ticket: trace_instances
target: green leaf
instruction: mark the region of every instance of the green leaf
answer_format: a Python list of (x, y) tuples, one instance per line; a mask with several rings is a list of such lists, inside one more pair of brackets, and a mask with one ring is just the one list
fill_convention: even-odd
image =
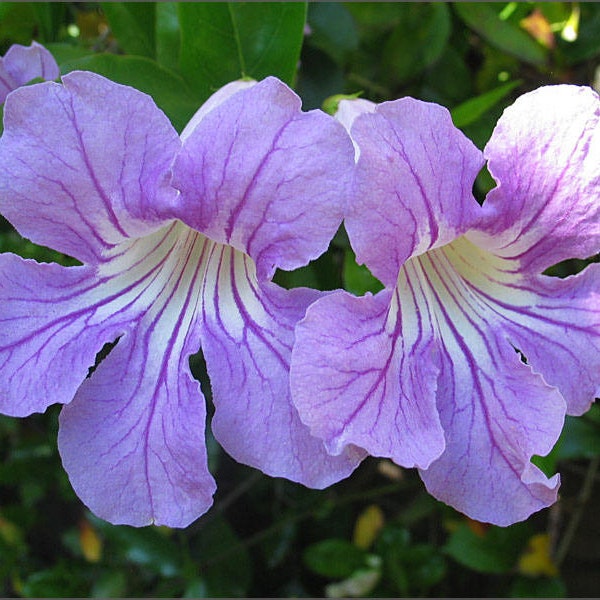
[(508, 573), (513, 569), (517, 562), (521, 552), (528, 540), (530, 531), (527, 524), (519, 524), (504, 528), (492, 526), (482, 535), (474, 532), (466, 523), (462, 523), (451, 535), (447, 543), (444, 547), (444, 551), (462, 565), (479, 572), (486, 573)]
[(403, 3), (398, 7), (401, 12), (401, 20), (391, 35), (386, 44), (383, 57), (384, 67), (391, 81), (397, 83), (405, 82), (433, 64), (442, 54), (448, 42), (451, 30), (451, 23), (449, 10), (445, 3)]
[(358, 47), (358, 36), (354, 20), (347, 8), (340, 3), (328, 2), (311, 2), (308, 7), (308, 16), (307, 20), (311, 31), (306, 43), (323, 51), (338, 63), (343, 62), (346, 55)]
[(179, 575), (182, 570), (182, 549), (169, 535), (169, 530), (155, 527), (136, 528), (128, 526), (115, 526), (90, 515), (89, 520), (98, 531), (111, 543), (111, 547), (120, 554), (128, 561), (134, 564), (146, 567), (152, 572), (165, 577), (173, 577)]
[(352, 250), (348, 248), (344, 255), (343, 273), (344, 289), (355, 295), (363, 295), (368, 292), (376, 293), (385, 287), (374, 277), (365, 265), (359, 265), (356, 263), (355, 256)]
[(177, 131), (181, 131), (199, 107), (201, 103), (190, 90), (180, 76), (162, 67), (152, 60), (144, 57), (116, 55), (112, 54), (97, 54), (62, 63), (60, 70), (64, 73), (78, 69), (93, 71), (119, 83), (131, 86), (152, 96), (157, 105), (162, 109), (169, 118)]
[(292, 86), (294, 81), (302, 43), (306, 12), (306, 3), (264, 3), (260, 2), (238, 3), (200, 3), (178, 3), (178, 10), (181, 34), (180, 71), (190, 85), (204, 100), (214, 91), (229, 82), (247, 76), (258, 80), (273, 74)]
[(192, 555), (206, 564), (200, 567), (200, 573), (201, 581), (197, 584), (205, 586), (204, 597), (246, 597), (252, 581), (252, 566), (248, 552), (225, 519), (218, 517), (211, 520), (201, 528), (199, 535), (195, 536), (191, 544)]
[(497, 3), (475, 2), (455, 2), (452, 6), (460, 18), (471, 28), (492, 45), (501, 50), (517, 57), (525, 62), (536, 65), (542, 65), (546, 63), (547, 55), (546, 50), (525, 32), (509, 22), (501, 19), (498, 13)]
[(600, 454), (600, 405), (593, 405), (591, 410), (585, 415), (581, 417), (566, 416), (563, 430), (559, 439), (550, 453), (544, 457), (535, 456), (533, 462), (549, 476), (556, 472), (558, 461), (573, 459), (590, 459)]
[(496, 105), (522, 82), (517, 80), (505, 84), (478, 96), (470, 99), (462, 103), (451, 110), (452, 119), (456, 127), (463, 127), (476, 121), (488, 111)]
[(102, 2), (101, 7), (120, 46), (126, 53), (154, 58), (156, 56), (155, 39), (156, 4), (145, 2)]
[(358, 570), (366, 567), (368, 554), (365, 550), (359, 548), (346, 540), (338, 539), (328, 539), (312, 545), (306, 549), (303, 556), (305, 565), (312, 571), (320, 575), (334, 579), (340, 579), (349, 577)]
[(34, 3), (24, 2), (0, 2), (0, 39), (11, 44), (18, 43), (25, 45), (29, 45), (36, 32), (38, 32), (38, 39), (44, 42), (43, 35), (40, 31), (42, 28), (39, 20), (39, 16), (35, 10)]
[(156, 5), (156, 59), (159, 64), (174, 71), (178, 71), (179, 67), (180, 37), (180, 31), (177, 8), (177, 3), (173, 2), (158, 2)]

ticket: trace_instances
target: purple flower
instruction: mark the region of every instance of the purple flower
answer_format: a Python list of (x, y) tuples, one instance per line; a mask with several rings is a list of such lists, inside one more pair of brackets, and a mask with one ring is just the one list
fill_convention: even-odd
[[(318, 300), (297, 327), (291, 370), (292, 396), (303, 420), (335, 455), (354, 445), (408, 467), (417, 466), (431, 494), (476, 519), (507, 526), (554, 502), (559, 482), (557, 475), (549, 479), (531, 463), (532, 456), (548, 453), (560, 435), (565, 413), (581, 415), (600, 391), (600, 264), (591, 264), (578, 275), (561, 279), (543, 274), (547, 268), (568, 258), (587, 258), (600, 251), (600, 101), (591, 89), (556, 85), (524, 95), (504, 113), (482, 155), (453, 125), (446, 109), (409, 98), (370, 107), (360, 115), (341, 105), (359, 150), (354, 196), (344, 221), (359, 263), (364, 263), (386, 287), (379, 294), (357, 297), (340, 291)], [(497, 184), (480, 207), (472, 196), (472, 184), (485, 159)]]
[[(201, 347), (208, 365), (215, 408), (213, 434), (233, 457), (270, 474), (322, 488), (349, 474), (363, 455), (356, 448), (332, 458), (299, 420), (290, 400), (288, 369), (295, 324), (319, 293), (309, 289), (284, 290), (269, 281), (276, 268), (293, 269), (322, 254), (339, 225), (353, 165), (353, 149), (344, 127), (320, 111), (301, 113), (299, 97), (273, 77), (256, 84), (229, 84), (206, 103), (179, 138), (167, 119), (147, 95), (90, 73), (74, 72), (63, 77), (63, 84), (43, 83), (14, 91), (5, 104), (5, 131), (0, 143), (0, 209), (23, 236), (80, 260), (80, 267), (38, 263), (9, 254), (0, 255), (0, 411), (21, 417), (62, 402), (58, 448), (75, 491), (97, 515), (114, 523), (185, 526), (209, 508), (215, 484), (208, 470), (204, 435), (205, 409), (199, 383), (191, 377), (188, 358)], [(117, 343), (87, 379), (89, 369), (106, 342)]]
[(0, 60), (0, 104), (4, 102), (10, 92), (37, 78), (48, 80), (57, 79), (60, 75), (59, 67), (53, 57), (47, 49), (34, 41), (29, 47), (16, 44), (12, 45), (6, 53)]

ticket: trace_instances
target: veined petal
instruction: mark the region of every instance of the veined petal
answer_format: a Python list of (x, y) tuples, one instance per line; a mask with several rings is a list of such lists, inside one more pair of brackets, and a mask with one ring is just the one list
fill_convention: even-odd
[(311, 436), (308, 429), (300, 420), (290, 398), (289, 379), (289, 363), (296, 322), (303, 316), (307, 306), (319, 296), (317, 291), (305, 289), (284, 290), (268, 282), (258, 283), (253, 262), (248, 256), (227, 246), (215, 245), (209, 264), (203, 294), (203, 323), (202, 346), (211, 380), (215, 409), (212, 428), (218, 441), (236, 460), (255, 467), (270, 475), (284, 477), (311, 487), (323, 488), (349, 475), (365, 455), (360, 450), (350, 447), (335, 457), (328, 455), (321, 440)]
[(556, 388), (549, 385), (528, 366), (522, 363), (502, 325), (504, 319), (497, 313), (494, 301), (478, 288), (491, 274), (484, 273), (473, 281), (463, 261), (470, 261), (480, 267), (481, 255), (470, 255), (470, 243), (463, 238), (443, 248), (431, 251), (407, 263), (404, 270), (415, 288), (419, 284), (429, 299), (429, 309), (436, 317), (441, 345), (441, 371), (438, 381), (437, 404), (446, 438), (446, 449), (439, 459), (421, 473), (430, 493), (475, 519), (505, 525), (527, 518), (533, 512), (555, 502), (559, 478), (547, 479), (530, 461), (533, 455), (544, 455), (549, 452), (560, 434), (565, 414), (565, 401)]
[(291, 381), (295, 403), (303, 420), (314, 434), (324, 439), (330, 452), (338, 455), (347, 445), (356, 445), (376, 456), (385, 456), (406, 467), (427, 467), (444, 450), (444, 438), (435, 403), (438, 371), (433, 325), (427, 312), (419, 312), (420, 291), (412, 289), (409, 282), (405, 281), (406, 296), (398, 303), (398, 292), (383, 291), (379, 295), (356, 298), (342, 291), (325, 297), (309, 307), (305, 319), (298, 324), (292, 358)]
[(136, 330), (125, 335), (80, 390), (72, 403), (64, 407), (60, 418), (59, 447), (63, 463), (76, 492), (95, 514), (113, 523), (140, 526), (152, 524), (183, 528), (209, 509), (216, 486), (208, 470), (204, 435), (205, 409), (199, 383), (193, 379), (189, 369), (189, 356), (199, 348), (198, 334), (193, 325), (195, 304), (197, 300), (197, 282), (181, 281), (178, 288), (169, 290), (146, 314)]
[(128, 248), (101, 269), (107, 277), (112, 270), (123, 273), (119, 277), (133, 279), (138, 283), (127, 294), (140, 308), (140, 317), (135, 328), (125, 334), (88, 380), (82, 386), (73, 402), (62, 410), (60, 423), (59, 446), (63, 462), (76, 492), (96, 514), (114, 523), (125, 523), (138, 526), (153, 523), (183, 528), (209, 508), (215, 485), (207, 470), (204, 436), (205, 410), (199, 384), (193, 380), (189, 368), (188, 357), (199, 349), (198, 318), (202, 284), (206, 269), (208, 253), (215, 244), (180, 223), (175, 223), (148, 238), (128, 243)]
[(181, 224), (174, 223), (152, 235), (123, 243), (112, 251), (112, 255), (100, 266), (63, 267), (55, 264), (40, 264), (9, 254), (0, 255), (2, 274), (0, 281), (0, 300), (2, 307), (0, 318), (0, 408), (3, 413), (18, 416), (45, 410), (50, 404), (70, 402), (104, 344), (113, 341), (131, 329), (157, 298), (173, 285), (172, 281), (187, 263), (187, 248), (199, 235)]
[(67, 268), (54, 264), (39, 264), (34, 261), (26, 261), (12, 254), (1, 254), (0, 259), (0, 304), (2, 308), (0, 315), (0, 413), (15, 416), (23, 416), (36, 412), (42, 412), (51, 404), (69, 402), (94, 363), (96, 355), (106, 342), (113, 342), (128, 326), (127, 314), (120, 318), (103, 314), (102, 288), (96, 280), (94, 270), (88, 266)]
[(355, 191), (345, 219), (345, 225), (359, 264), (363, 263), (387, 286), (395, 286), (401, 265), (410, 257), (447, 243), (470, 228), (478, 218), (480, 209), (472, 194), (472, 187), (475, 177), (483, 164), (483, 157), (471, 142), (453, 125), (448, 111), (442, 107), (409, 98), (379, 104), (374, 112), (363, 114), (356, 118), (352, 127), (352, 137), (361, 150), (357, 165)]
[(522, 353), (534, 371), (542, 375), (547, 383), (557, 387), (565, 399), (570, 414), (581, 414), (587, 410), (600, 391), (600, 265), (591, 264), (578, 275), (562, 279), (541, 275), (532, 275), (520, 272), (520, 261), (501, 258), (472, 244), (466, 236), (445, 248), (446, 255), (471, 295), (476, 298), (490, 315), (490, 319), (510, 343)]
[(88, 263), (98, 263), (109, 250), (127, 238), (144, 236), (167, 223), (162, 213), (172, 202), (176, 192), (168, 186), (169, 167), (180, 144), (176, 133), (166, 117), (148, 96), (132, 88), (116, 84), (94, 73), (74, 72), (63, 77), (63, 84), (44, 83), (17, 90), (7, 99), (4, 116), (5, 130), (0, 142), (0, 210), (23, 236)]
[(489, 217), (477, 228), (482, 231), (472, 235), (476, 243), (504, 257), (519, 259), (522, 269), (538, 274), (551, 265), (570, 258), (586, 258), (600, 251), (600, 116), (600, 98), (591, 88), (566, 85), (544, 87), (520, 97), (501, 117), (485, 149), (490, 171), (499, 185), (489, 193), (484, 205)]
[(324, 252), (340, 224), (353, 166), (352, 144), (342, 126), (331, 117), (319, 111), (301, 113), (299, 98), (286, 86), (274, 78), (268, 78), (247, 89), (237, 92), (206, 114), (187, 137), (174, 165), (174, 186), (181, 190), (180, 209), (176, 216), (189, 225), (219, 243), (230, 245), (252, 257), (256, 261), (259, 278), (270, 277), (276, 268), (293, 269), (304, 265)]

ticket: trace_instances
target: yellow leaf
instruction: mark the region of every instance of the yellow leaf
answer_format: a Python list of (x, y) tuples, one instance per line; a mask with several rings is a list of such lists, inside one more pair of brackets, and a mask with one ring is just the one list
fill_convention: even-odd
[(370, 505), (359, 516), (355, 524), (353, 539), (353, 543), (358, 547), (364, 549), (369, 548), (376, 538), (384, 523), (384, 514), (380, 507), (376, 505)]
[(102, 554), (102, 541), (95, 530), (88, 521), (84, 520), (80, 524), (80, 546), (85, 559), (89, 562), (94, 563), (98, 562), (101, 558)]
[(518, 569), (521, 574), (533, 577), (544, 575), (553, 577), (558, 575), (558, 570), (552, 559), (550, 552), (550, 540), (548, 534), (536, 534), (530, 538), (528, 545), (519, 560)]

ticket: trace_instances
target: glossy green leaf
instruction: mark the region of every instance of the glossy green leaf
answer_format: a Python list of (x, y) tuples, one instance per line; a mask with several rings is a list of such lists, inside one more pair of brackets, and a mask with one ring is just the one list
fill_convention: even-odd
[(489, 110), (495, 106), (522, 82), (520, 81), (512, 81), (464, 102), (451, 110), (452, 119), (456, 127), (462, 127), (470, 124), (476, 121)]
[(467, 25), (495, 47), (517, 57), (525, 62), (536, 65), (544, 65), (547, 59), (546, 50), (525, 32), (511, 23), (500, 18), (496, 3), (476, 2), (454, 2), (452, 6), (458, 15)]
[(306, 7), (305, 3), (264, 3), (260, 2), (238, 3), (179, 3), (178, 9), (181, 32), (180, 70), (192, 88), (204, 98), (217, 89), (227, 83), (245, 76), (260, 79), (270, 75), (276, 76), (291, 85), (294, 81), (304, 33)]
[(180, 36), (180, 31), (177, 7), (177, 3), (173, 2), (160, 2), (156, 4), (156, 57), (158, 64), (175, 71), (179, 70)]
[(129, 54), (144, 56), (152, 58), (156, 57), (155, 37), (156, 3), (142, 2), (102, 2), (101, 6), (111, 28), (113, 34), (116, 38), (122, 50)]
[(303, 556), (305, 565), (313, 572), (323, 576), (335, 579), (341, 579), (350, 577), (354, 572), (367, 566), (367, 552), (359, 548), (348, 541), (340, 539), (328, 539), (312, 545), (306, 549)]
[(78, 69), (93, 71), (119, 83), (131, 86), (152, 96), (156, 103), (170, 119), (176, 129), (180, 132), (199, 107), (201, 103), (189, 89), (187, 85), (180, 76), (160, 66), (153, 60), (143, 57), (108, 54), (97, 54), (66, 62), (60, 66), (63, 73)]

